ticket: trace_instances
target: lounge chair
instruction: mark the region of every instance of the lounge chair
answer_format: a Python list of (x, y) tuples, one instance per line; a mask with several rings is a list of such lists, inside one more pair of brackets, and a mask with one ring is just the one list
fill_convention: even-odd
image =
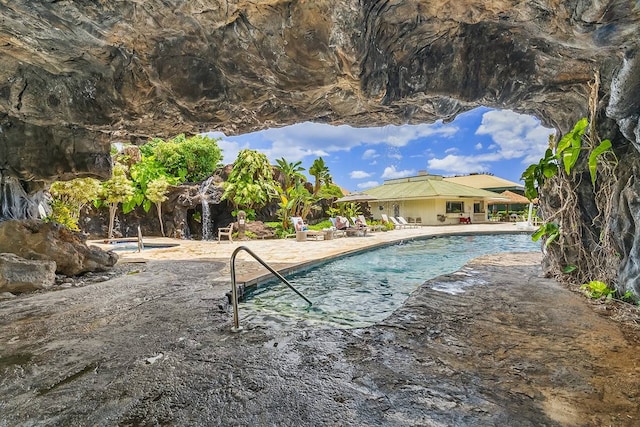
[(364, 215), (358, 215), (358, 217), (361, 221), (364, 224), (368, 227), (370, 231), (379, 231), (383, 229), (383, 225), (382, 224), (378, 224), (372, 225), (373, 224), (368, 224)]
[(332, 227), (334, 232), (333, 236), (336, 237), (346, 237), (346, 231), (344, 230), (338, 230), (336, 227), (336, 218), (330, 218), (330, 222), (332, 223)]
[(395, 229), (399, 229), (402, 228), (401, 224), (398, 223), (393, 217), (389, 217), (385, 214), (381, 214), (382, 221), (386, 223), (391, 223), (393, 224)]
[(324, 232), (315, 230), (310, 230), (306, 224), (301, 217), (290, 217), (293, 225), (296, 231), (294, 235), (288, 235), (284, 237), (295, 236), (297, 241), (304, 241), (310, 238), (314, 238), (315, 240), (324, 239)]
[[(346, 217), (337, 216), (335, 220), (336, 228), (341, 231), (347, 236), (351, 236), (366, 235), (366, 229), (360, 229), (354, 226), (349, 221)], [(344, 226), (340, 226), (341, 223)]]
[(233, 232), (234, 224), (233, 222), (226, 227), (224, 227), (218, 228), (218, 243), (220, 243), (221, 239), (221, 237), (226, 236), (229, 242), (233, 242), (232, 236)]
[(400, 216), (397, 217), (398, 222), (406, 228), (417, 228), (418, 226), (417, 224), (413, 224), (408, 222), (404, 217)]
[(361, 235), (366, 236), (366, 233), (371, 230), (366, 224), (366, 222), (364, 222), (355, 217), (350, 217), (351, 221), (350, 226), (352, 229), (356, 230), (356, 235)]
[(396, 228), (400, 229), (409, 228), (409, 227), (402, 224), (394, 217), (389, 217), (389, 220), (393, 223)]

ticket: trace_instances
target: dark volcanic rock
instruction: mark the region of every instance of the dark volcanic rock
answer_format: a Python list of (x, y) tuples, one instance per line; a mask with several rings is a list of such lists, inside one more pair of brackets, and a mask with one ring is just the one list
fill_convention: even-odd
[(534, 114), (549, 125), (565, 130), (587, 112), (588, 83), (596, 70), (601, 71), (603, 95), (612, 94), (609, 114), (624, 126), (627, 138), (633, 137), (638, 117), (637, 95), (639, 87), (634, 74), (640, 11), (627, 1), (509, 2), (501, 0), (448, 2), (414, 1), (385, 2), (335, 1), (230, 2), (204, 1), (35, 2), (16, 0), (3, 6), (0, 35), (4, 63), (0, 75), (0, 153), (6, 169), (24, 179), (55, 179), (88, 173), (100, 176), (108, 175), (108, 141), (218, 129), (233, 134), (308, 120), (366, 126), (377, 124), (429, 122), (453, 117), (480, 104)]
[[(640, 9), (636, 2), (588, 0), (517, 2), (503, 0), (421, 1), (227, 1), (204, 0), (88, 2), (14, 0), (3, 4), (0, 22), (0, 175), (17, 177), (34, 191), (44, 188), (41, 182), (87, 175), (106, 177), (110, 173), (109, 142), (218, 130), (230, 135), (307, 121), (360, 126), (432, 122), (439, 119), (450, 120), (460, 113), (481, 105), (532, 114), (564, 133), (589, 112), (588, 99), (596, 71), (602, 79), (596, 112), (600, 137), (611, 138), (616, 155), (625, 154), (627, 163), (638, 164), (640, 139), (640, 96), (639, 57)], [(616, 245), (632, 252), (622, 254), (624, 278), (640, 277), (640, 246), (615, 235)], [(615, 194), (614, 201), (624, 214), (617, 229), (636, 234), (638, 205)], [(580, 208), (586, 228), (601, 213), (592, 211), (591, 193)], [(187, 216), (173, 224), (174, 234), (185, 234)], [(578, 181), (579, 194), (588, 194), (589, 179)], [(588, 254), (598, 242), (584, 244)]]

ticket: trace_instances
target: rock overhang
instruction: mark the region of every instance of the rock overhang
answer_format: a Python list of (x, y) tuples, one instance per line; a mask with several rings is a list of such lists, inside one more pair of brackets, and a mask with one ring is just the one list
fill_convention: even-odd
[[(78, 2), (35, 3), (26, 0), (16, 0), (4, 5), (0, 25), (3, 66), (0, 72), (0, 169), (25, 181), (65, 179), (86, 175), (104, 178), (110, 175), (109, 143), (116, 141), (143, 141), (150, 137), (218, 130), (230, 135), (307, 121), (365, 126), (445, 121), (481, 105), (535, 115), (547, 126), (566, 132), (578, 118), (588, 114), (589, 84), (600, 71), (602, 102), (617, 122), (624, 124), (626, 138), (637, 139), (638, 106), (633, 104), (633, 95), (640, 92), (633, 78), (618, 75), (635, 62), (640, 11), (626, 1), (598, 2), (544, 2), (468, 1), (457, 2), (261, 1), (253, 2), (177, 1), (169, 5), (162, 1)], [(619, 83), (625, 96), (610, 96), (613, 81)]]

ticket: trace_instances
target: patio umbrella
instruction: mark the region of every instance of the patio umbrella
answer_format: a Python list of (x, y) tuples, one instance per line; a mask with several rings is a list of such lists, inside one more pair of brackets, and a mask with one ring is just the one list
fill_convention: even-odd
[(334, 201), (338, 203), (349, 202), (365, 202), (375, 200), (377, 200), (377, 198), (371, 195), (364, 193), (351, 193), (336, 200)]
[(524, 196), (514, 192), (508, 190), (500, 193), (501, 200), (489, 201), (488, 203), (489, 205), (494, 204), (502, 204), (506, 205), (506, 209), (507, 215), (509, 212), (509, 205), (514, 204), (530, 204), (530, 212), (532, 207), (533, 203), (537, 202), (537, 200), (531, 201)]

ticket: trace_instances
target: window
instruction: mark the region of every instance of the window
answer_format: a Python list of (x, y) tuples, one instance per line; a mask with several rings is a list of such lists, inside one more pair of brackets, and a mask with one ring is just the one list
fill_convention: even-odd
[(446, 204), (446, 213), (460, 213), (464, 212), (464, 202), (459, 202), (447, 201)]
[(482, 202), (475, 202), (474, 205), (474, 213), (484, 213), (484, 202), (480, 201)]

